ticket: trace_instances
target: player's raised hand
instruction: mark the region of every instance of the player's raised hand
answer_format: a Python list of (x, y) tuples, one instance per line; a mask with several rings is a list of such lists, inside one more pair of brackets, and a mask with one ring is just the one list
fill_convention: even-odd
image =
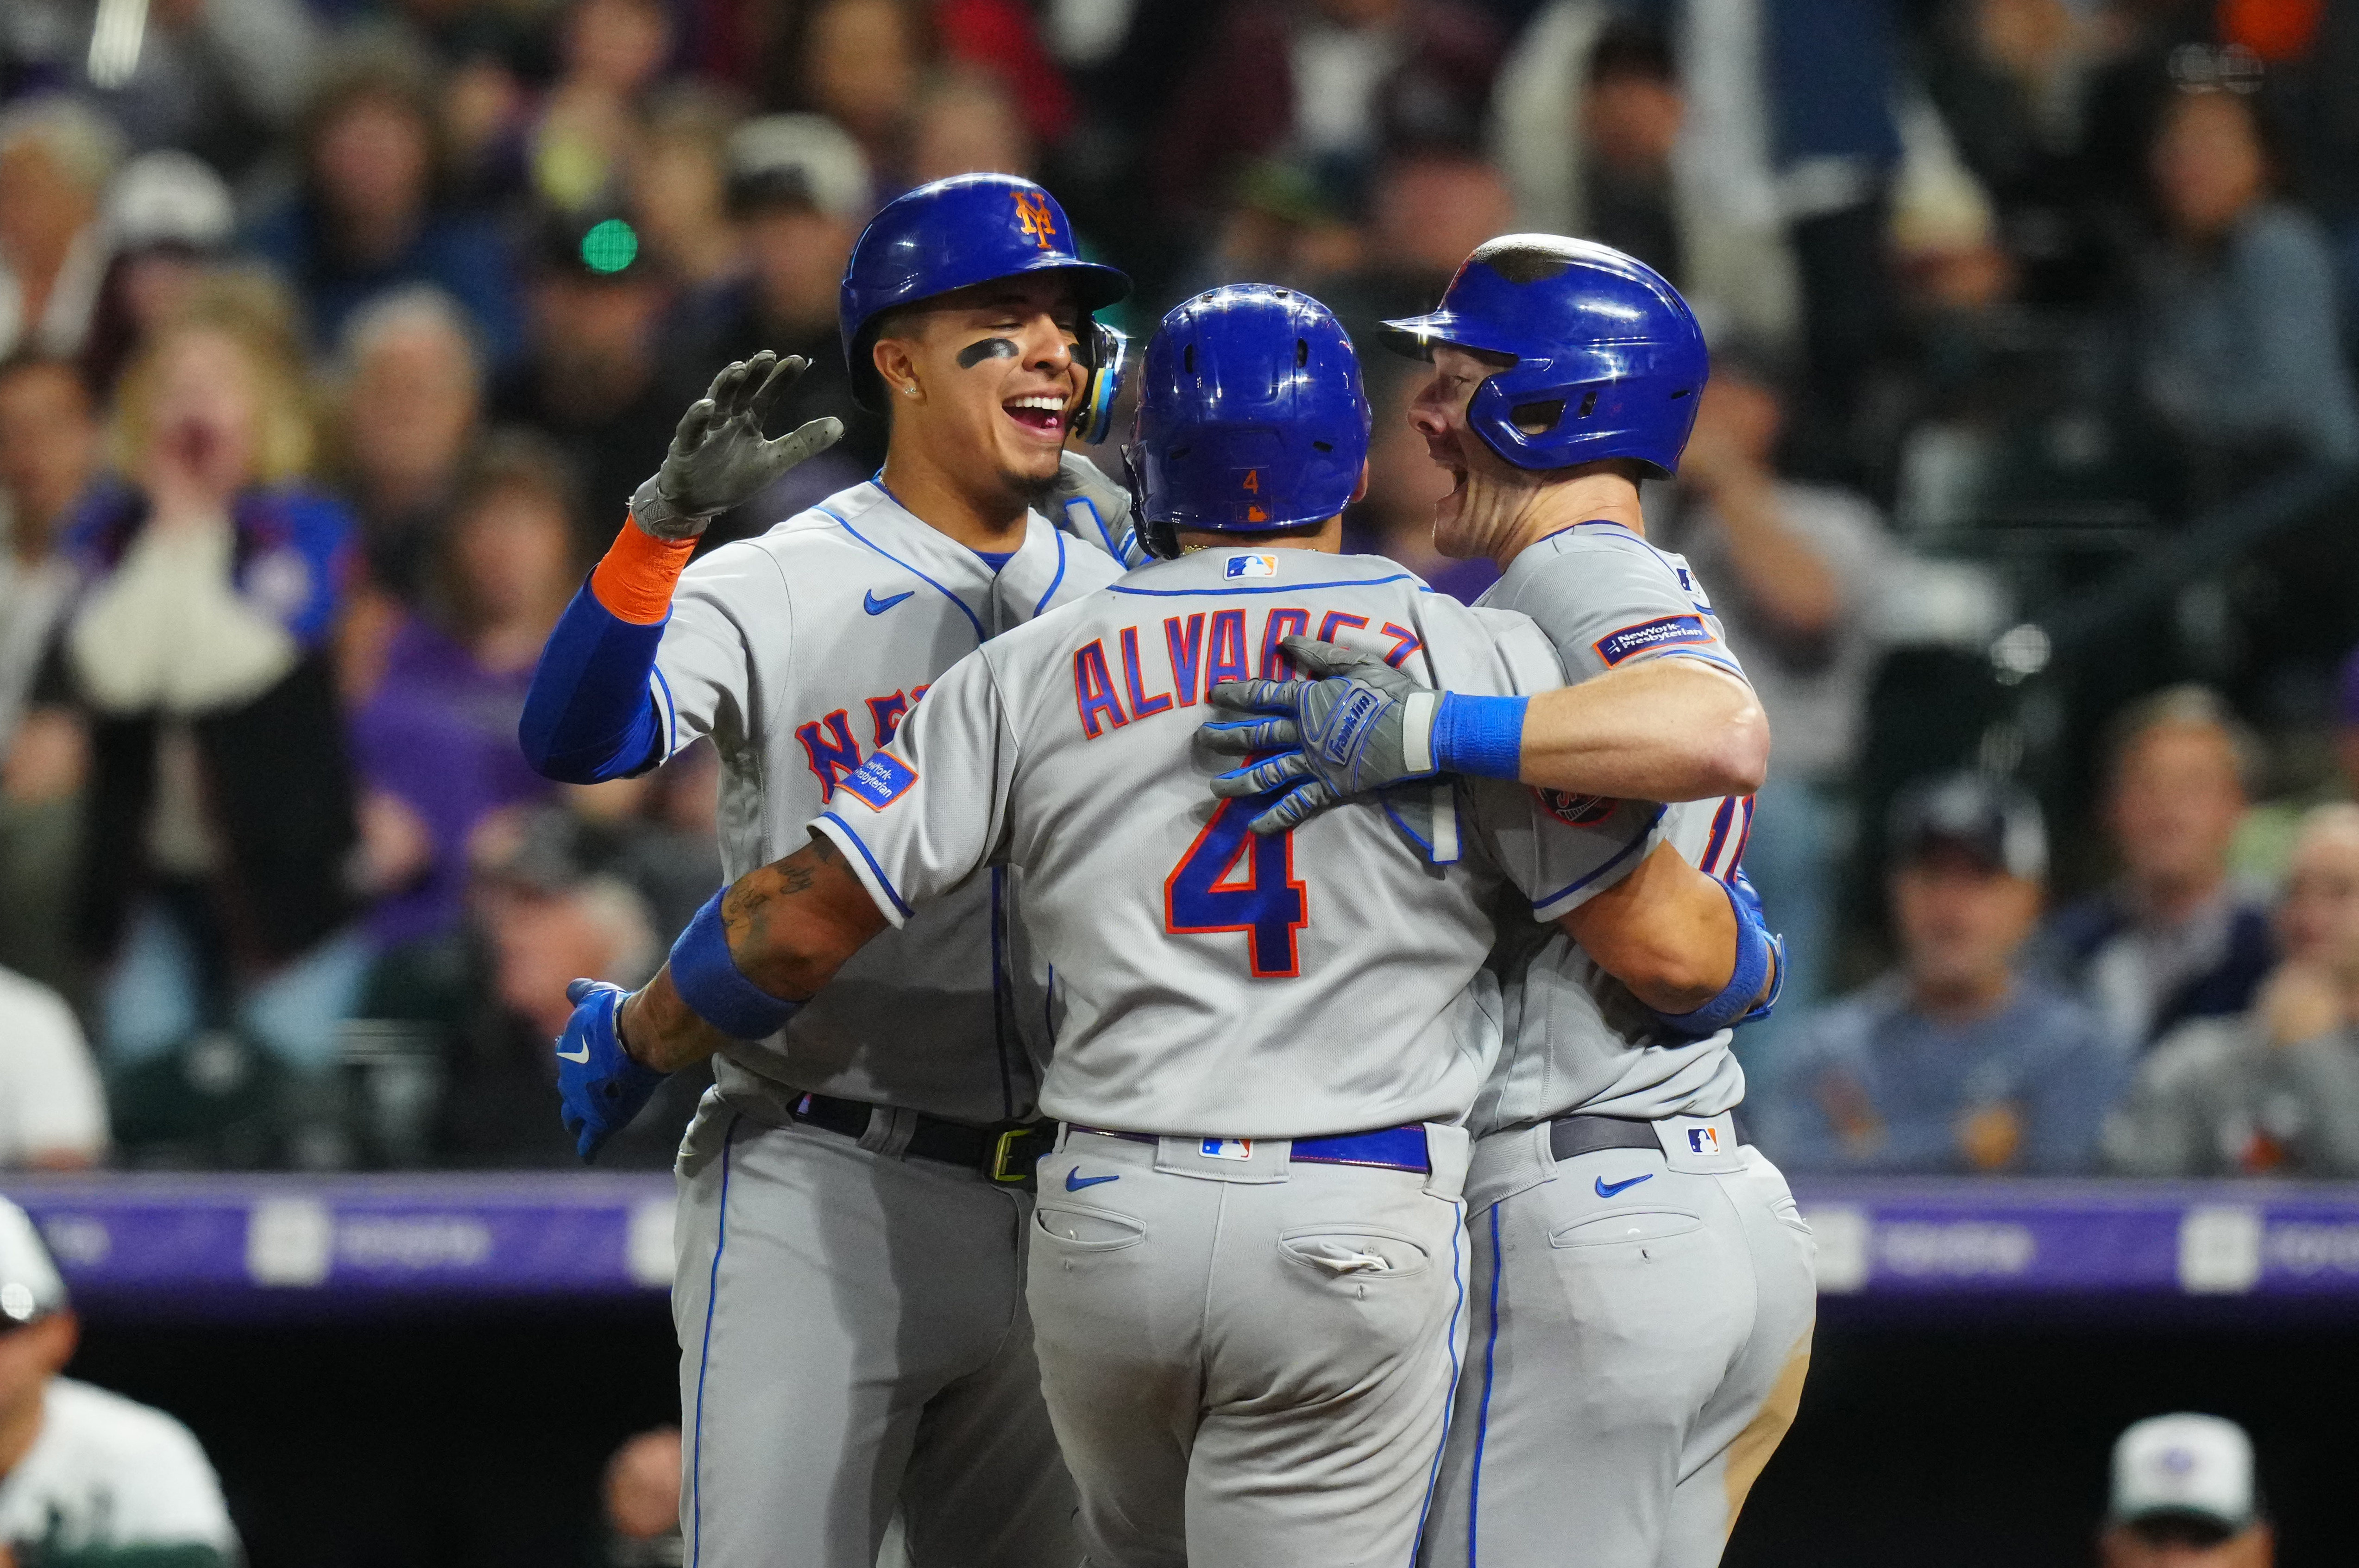
[(1202, 726), (1203, 742), (1214, 752), (1245, 755), (1288, 747), (1212, 779), (1212, 789), (1224, 798), (1277, 795), (1250, 826), (1259, 834), (1282, 832), (1344, 798), (1435, 774), (1430, 734), (1440, 696), (1378, 657), (1307, 637), (1288, 637), (1280, 644), (1307, 679), (1218, 683), (1207, 696), (1227, 716)]
[(843, 432), (840, 419), (818, 418), (777, 439), (766, 438), (762, 427), (787, 389), (809, 365), (800, 355), (781, 359), (767, 349), (720, 371), (704, 396), (686, 410), (662, 465), (631, 497), (631, 514), (648, 534), (669, 541), (699, 536), (713, 515), (748, 501), (787, 471), (833, 444)]
[(640, 1065), (622, 1047), (616, 1015), (626, 992), (619, 985), (578, 979), (568, 985), (567, 999), (576, 1006), (562, 1035), (555, 1042), (562, 1124), (576, 1138), (578, 1157), (589, 1163), (606, 1139), (634, 1119), (667, 1076)]

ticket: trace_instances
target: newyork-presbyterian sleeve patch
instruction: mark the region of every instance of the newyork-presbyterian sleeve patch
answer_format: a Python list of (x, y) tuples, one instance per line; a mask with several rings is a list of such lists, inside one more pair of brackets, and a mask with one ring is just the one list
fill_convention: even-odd
[(873, 810), (881, 811), (895, 802), (919, 780), (918, 773), (887, 752), (879, 751), (842, 779), (838, 788), (851, 794)]
[(1699, 615), (1675, 614), (1644, 622), (1617, 630), (1592, 644), (1602, 660), (1610, 667), (1637, 654), (1669, 646), (1688, 644), (1710, 644), (1717, 641)]

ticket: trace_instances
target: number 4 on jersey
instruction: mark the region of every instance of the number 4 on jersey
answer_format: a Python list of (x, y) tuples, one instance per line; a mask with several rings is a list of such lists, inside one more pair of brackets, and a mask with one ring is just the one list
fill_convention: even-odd
[(1299, 973), (1297, 934), (1307, 923), (1306, 886), (1293, 875), (1291, 831), (1259, 838), (1251, 832), (1247, 824), (1266, 804), (1266, 797), (1223, 800), (1190, 848), (1167, 878), (1165, 896), (1167, 931), (1177, 935), (1245, 931), (1253, 978), (1297, 978)]

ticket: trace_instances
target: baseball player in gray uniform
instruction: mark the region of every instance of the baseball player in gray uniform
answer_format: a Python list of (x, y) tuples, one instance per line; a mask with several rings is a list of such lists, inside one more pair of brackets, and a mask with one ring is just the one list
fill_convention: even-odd
[[(1462, 608), (1385, 561), (1333, 556), (1341, 508), (1361, 482), (1368, 421), (1347, 339), (1325, 309), (1294, 293), (1252, 287), (1212, 291), (1169, 316), (1147, 354), (1138, 437), (1153, 566), (987, 643), (936, 681), (893, 745), (873, 755), (813, 825), (814, 843), (717, 896), (642, 992), (579, 981), (564, 1049), (586, 1058), (592, 1083), (671, 1068), (791, 1017), (875, 936), (1003, 866), (1025, 874), (1024, 918), (1049, 968), (1044, 1027), (1054, 1043), (1041, 1105), (1064, 1124), (1040, 1177), (1027, 1283), (1047, 1400), (1079, 1489), (1089, 1562), (1100, 1565), (1380, 1564), (1409, 1559), (1440, 1454), (1467, 1314), (1460, 1192), (1468, 1139), (1458, 1123), (1495, 1057), (1500, 1016), (1483, 973), (1496, 909), (1590, 935), (1600, 909), (1654, 929), (1620, 978), (1647, 1006), (1684, 1010), (1723, 990), (1742, 940), (1716, 881), (1650, 856), (1655, 808), (1615, 802), (1577, 822), (1511, 784), (1412, 787), (1270, 836), (1248, 831), (1257, 801), (1209, 802), (1190, 741), (1215, 683), (1284, 672), (1281, 641), (1314, 626), (1410, 677), (1412, 707), (1441, 688), (1507, 696), (1557, 682), (1555, 654), (1524, 618)], [(1388, 732), (1380, 696), (1342, 726), (1364, 737)]]
[[(1523, 1568), (1564, 1562), (1568, 1541), (1599, 1568), (1704, 1568), (1717, 1562), (1746, 1494), (1792, 1420), (1806, 1370), (1814, 1314), (1813, 1246), (1783, 1179), (1734, 1125), (1745, 1078), (1729, 1050), (1734, 1024), (1755, 1014), (1759, 972), (1742, 961), (1726, 994), (1681, 1019), (1655, 1014), (1560, 933), (1506, 930), (1495, 966), (1505, 979), (1507, 1042), (1469, 1119), (1477, 1141), (1467, 1186), (1476, 1301), (1468, 1368), (1422, 1561)], [(1482, 246), (1432, 315), (1390, 325), (1396, 344), (1435, 362), (1412, 417), (1460, 483), (1436, 520), (1443, 549), (1497, 560), (1504, 576), (1481, 602), (1527, 613), (1549, 634), (1576, 687), (1534, 702), (1619, 700), (1612, 688), (1642, 681), (1667, 710), (1652, 766), (1669, 785), (1712, 782), (1714, 716), (1744, 695), (1742, 671), (1691, 569), (1645, 541), (1636, 480), (1675, 469), (1706, 371), (1702, 341), (1682, 299), (1651, 269), (1602, 245), (1521, 234)], [(1444, 700), (1429, 743), (1451, 761), (1541, 785), (1542, 799), (1574, 821), (1610, 808), (1593, 771), (1535, 747), (1506, 704)], [(1752, 803), (1745, 791), (1664, 806), (1650, 854), (1673, 854), (1723, 882), (1732, 905), (1758, 915), (1740, 868)], [(1320, 781), (1315, 746), (1300, 762), (1270, 762), (1241, 782), (1306, 791), (1272, 813), (1285, 821), (1339, 790)], [(1338, 679), (1396, 680), (1357, 661), (1304, 649), (1297, 656)], [(1257, 708), (1318, 714), (1301, 689), (1252, 691)], [(1676, 778), (1679, 744), (1693, 747), (1689, 780)], [(1774, 971), (1775, 944), (1754, 954)]]
[[(680, 1153), (674, 1313), (682, 1352), (683, 1531), (696, 1568), (870, 1568), (897, 1508), (916, 1567), (1071, 1568), (1073, 1498), (1040, 1397), (1020, 1278), (1031, 1166), (1053, 1130), (1036, 1120), (1037, 1070), (1025, 1037), (1042, 1004), (1010, 942), (1012, 888), (995, 872), (961, 886), (864, 952), (787, 1024), (731, 1042)], [(523, 719), (526, 752), (552, 776), (583, 781), (643, 771), (702, 735), (719, 748), (723, 860), (737, 877), (807, 841), (805, 823), (838, 804), (933, 681), (976, 646), (1114, 578), (1114, 563), (1042, 520), (1071, 423), (1104, 391), (1105, 340), (1087, 313), (1127, 288), (1120, 275), (1080, 262), (1057, 204), (1031, 181), (984, 175), (924, 186), (885, 208), (861, 239), (845, 277), (843, 330), (858, 384), (893, 413), (889, 456), (878, 477), (682, 570), (702, 518), (758, 490), (833, 433), (821, 427), (766, 443), (760, 419), (784, 382), (764, 357), (725, 372), (686, 419), (665, 468), (633, 499), (632, 520), (550, 639)], [(607, 1128), (644, 1101), (638, 1079), (611, 1080), (585, 1105), (579, 1059), (560, 1061), (567, 1119), (588, 1157)]]

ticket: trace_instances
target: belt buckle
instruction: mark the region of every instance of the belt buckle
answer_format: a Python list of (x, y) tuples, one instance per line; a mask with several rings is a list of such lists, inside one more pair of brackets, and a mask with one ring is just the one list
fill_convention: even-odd
[(997, 1135), (986, 1173), (989, 1180), (997, 1184), (1027, 1185), (1036, 1180), (1036, 1166), (1040, 1155), (1036, 1153), (1020, 1168), (1010, 1168), (1017, 1158), (1020, 1142), (1038, 1136), (1038, 1130), (1028, 1126), (1007, 1129)]

